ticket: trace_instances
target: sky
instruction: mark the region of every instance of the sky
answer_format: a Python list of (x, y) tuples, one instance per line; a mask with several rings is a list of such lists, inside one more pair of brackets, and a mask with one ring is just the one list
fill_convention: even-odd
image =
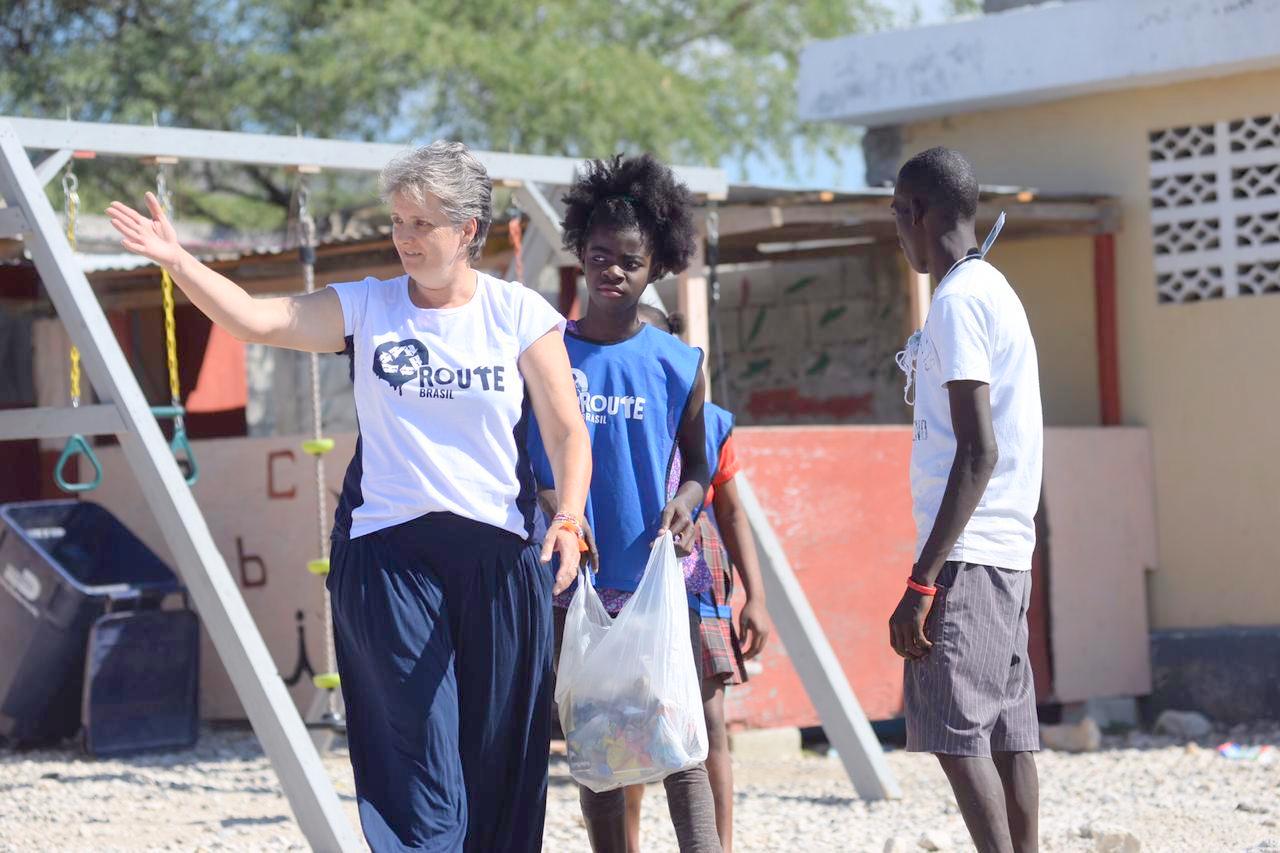
[[(865, 186), (864, 164), (860, 147), (855, 145), (840, 152), (834, 157), (823, 155), (807, 156), (797, 145), (795, 175), (789, 175), (784, 164), (777, 157), (757, 157), (748, 159), (745, 164), (733, 159), (722, 162), (731, 183), (749, 183), (764, 186), (847, 189)], [(938, 23), (947, 19), (950, 0), (893, 0), (903, 7), (901, 15), (904, 27), (913, 15), (913, 7), (919, 11), (918, 24)]]

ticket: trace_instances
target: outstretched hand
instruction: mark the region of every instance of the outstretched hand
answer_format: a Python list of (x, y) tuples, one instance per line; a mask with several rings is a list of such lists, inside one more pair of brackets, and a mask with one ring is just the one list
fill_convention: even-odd
[(113, 201), (106, 212), (112, 224), (122, 237), (121, 244), (126, 250), (145, 257), (162, 266), (171, 267), (179, 257), (182, 251), (174, 228), (155, 195), (149, 191), (145, 197), (151, 219), (119, 201)]

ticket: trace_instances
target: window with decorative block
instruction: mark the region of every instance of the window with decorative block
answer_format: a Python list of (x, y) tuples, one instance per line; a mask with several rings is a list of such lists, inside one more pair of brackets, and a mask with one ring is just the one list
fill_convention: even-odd
[(1163, 304), (1252, 295), (1280, 294), (1280, 114), (1154, 130), (1149, 135), (1150, 192), (1157, 299)]

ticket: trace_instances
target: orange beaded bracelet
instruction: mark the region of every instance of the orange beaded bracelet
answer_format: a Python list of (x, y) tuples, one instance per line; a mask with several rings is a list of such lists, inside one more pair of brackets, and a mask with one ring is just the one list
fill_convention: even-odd
[(557, 513), (553, 518), (551, 526), (554, 528), (558, 527), (566, 529), (574, 533), (578, 539), (580, 552), (585, 552), (589, 550), (581, 523), (574, 515), (566, 513)]

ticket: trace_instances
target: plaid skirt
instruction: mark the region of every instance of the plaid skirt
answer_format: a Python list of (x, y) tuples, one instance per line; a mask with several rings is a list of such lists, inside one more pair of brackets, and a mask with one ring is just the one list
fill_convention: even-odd
[[(701, 623), (702, 671), (704, 680), (717, 680), (726, 685), (741, 684), (748, 680), (740, 641), (731, 618), (720, 618), (704, 616)], [(732, 567), (721, 537), (708, 512), (699, 515), (698, 526), (700, 537), (699, 547), (711, 577), (711, 594), (717, 607), (730, 605), (733, 595), (733, 582)]]

